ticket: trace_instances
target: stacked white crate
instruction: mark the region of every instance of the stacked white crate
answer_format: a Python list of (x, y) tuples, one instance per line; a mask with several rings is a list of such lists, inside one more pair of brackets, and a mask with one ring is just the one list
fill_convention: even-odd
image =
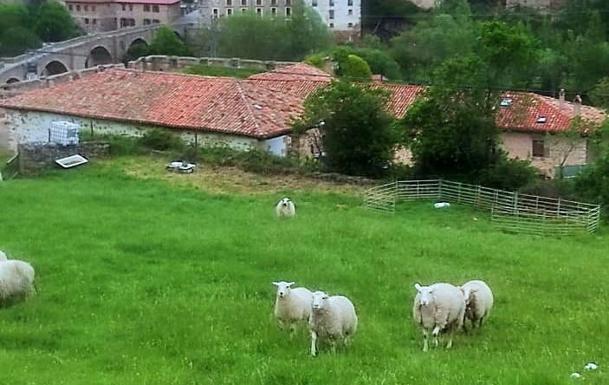
[(80, 126), (75, 123), (64, 121), (53, 121), (49, 130), (49, 141), (55, 143), (63, 145), (73, 145), (79, 143), (79, 132)]

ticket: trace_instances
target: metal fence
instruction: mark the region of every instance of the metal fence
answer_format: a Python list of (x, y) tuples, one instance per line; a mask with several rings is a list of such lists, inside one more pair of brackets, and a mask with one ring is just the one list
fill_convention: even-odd
[(439, 180), (417, 180), (397, 181), (374, 187), (366, 191), (364, 201), (366, 207), (378, 211), (389, 213), (394, 213), (396, 209), (396, 203), (400, 201), (423, 199), (430, 200), (438, 200), (460, 204), (465, 204), (481, 210), (490, 212), (490, 219), (496, 227), (507, 231), (543, 235), (567, 235), (585, 232), (593, 232), (598, 229), (600, 218), (600, 205), (546, 197), (524, 194), (474, 185), (438, 179)]

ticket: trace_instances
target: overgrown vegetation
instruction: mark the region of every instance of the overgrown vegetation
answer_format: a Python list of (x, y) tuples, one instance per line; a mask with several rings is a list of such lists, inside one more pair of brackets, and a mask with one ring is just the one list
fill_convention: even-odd
[(65, 40), (79, 35), (79, 29), (65, 8), (57, 2), (50, 1), (48, 2), (33, 2), (27, 6), (19, 3), (11, 4), (0, 4), (0, 56), (15, 56), (23, 53), (28, 49), (39, 48), (43, 42), (55, 42)]
[(264, 72), (263, 70), (254, 69), (250, 68), (235, 68), (214, 66), (210, 66), (202, 64), (191, 66), (186, 68), (184, 72), (188, 74), (192, 74), (206, 76), (219, 76), (241, 78), (247, 78), (252, 75), (259, 73)]
[(189, 56), (192, 56), (192, 51), (176, 33), (170, 28), (166, 26), (161, 26), (155, 33), (150, 45), (146, 45), (145, 43), (137, 43), (129, 47), (128, 51), (123, 58), (123, 62), (127, 62), (144, 56), (153, 55)]

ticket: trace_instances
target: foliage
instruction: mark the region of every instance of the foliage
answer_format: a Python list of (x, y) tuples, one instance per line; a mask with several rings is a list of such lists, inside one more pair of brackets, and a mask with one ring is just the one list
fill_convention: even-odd
[(156, 128), (154, 129), (146, 130), (146, 131), (139, 140), (139, 143), (143, 146), (149, 149), (164, 151), (169, 150), (178, 150), (183, 148), (184, 144), (182, 140), (175, 134), (169, 130), (165, 129)]
[(345, 65), (349, 55), (356, 55), (365, 61), (369, 67), (372, 74), (379, 74), (391, 80), (399, 80), (401, 76), (399, 64), (389, 55), (389, 53), (378, 48), (357, 47), (342, 45), (330, 50), (310, 55), (304, 61), (319, 68), (323, 68), (328, 59), (335, 62), (337, 66), (337, 75), (342, 76), (342, 71), (341, 67)]
[(333, 43), (331, 34), (317, 12), (304, 4), (299, 0), (293, 4), (291, 17), (277, 16), (273, 17), (269, 15), (263, 17), (250, 13), (240, 13), (221, 19), (202, 32), (200, 38), (201, 55), (228, 57), (237, 57), (249, 59), (268, 60), (289, 60), (296, 61), (301, 60), (307, 55), (313, 52), (326, 49)]
[(34, 30), (41, 40), (48, 42), (56, 42), (66, 40), (77, 35), (78, 28), (68, 11), (61, 4), (54, 2), (44, 2), (34, 11), (35, 17)]
[(161, 26), (156, 32), (153, 39), (150, 44), (149, 49), (149, 53), (153, 55), (163, 55), (186, 56), (192, 55), (190, 51), (183, 41), (176, 35), (172, 29), (166, 26)]
[(150, 55), (150, 49), (148, 45), (144, 42), (136, 42), (129, 47), (125, 55), (122, 60), (122, 62), (127, 63), (136, 59)]
[(596, 202), (602, 205), (604, 215), (609, 219), (609, 151), (605, 150), (605, 154), (601, 157), (577, 176), (575, 180), (576, 184), (575, 188), (579, 196), (592, 202)]
[(589, 96), (591, 101), (594, 105), (605, 109), (609, 109), (609, 75), (608, 77), (604, 77), (599, 80), (590, 92)]
[(503, 156), (499, 156), (497, 160), (486, 169), (482, 171), (480, 179), (480, 184), (485, 186), (497, 188), (510, 191), (516, 191), (525, 186), (530, 185), (537, 179), (537, 171), (527, 160), (511, 159), (507, 159), (507, 154), (503, 154)]
[(391, 161), (397, 138), (390, 114), (385, 109), (388, 95), (385, 91), (345, 81), (335, 81), (330, 86), (321, 89), (305, 100), (305, 112), (303, 117), (295, 123), (295, 131), (302, 133), (313, 127), (318, 127), (321, 134), (322, 147), (326, 154), (325, 161), (330, 170), (352, 175), (378, 176), (383, 174)]
[[(13, 257), (30, 261), (37, 271), (38, 294), (28, 302), (3, 310), (0, 318), (3, 346), (1, 384), (39, 383), (149, 385), (186, 384), (354, 384), (389, 384), (455, 385), (455, 378), (461, 384), (528, 385), (572, 384), (569, 375), (590, 360), (602, 363), (609, 359), (606, 347), (598, 341), (609, 341), (609, 329), (604, 326), (609, 315), (605, 294), (609, 291), (609, 274), (606, 268), (609, 238), (606, 234), (559, 239), (497, 233), (486, 216), (455, 205), (448, 210), (433, 210), (428, 202), (402, 204), (394, 216), (379, 216), (361, 209), (360, 196), (296, 188), (284, 179), (277, 185), (262, 178), (255, 180), (268, 188), (261, 193), (210, 193), (209, 180), (183, 187), (193, 176), (164, 175), (151, 179), (150, 158), (136, 158), (146, 173), (140, 180), (118, 162), (98, 163), (67, 172), (60, 170), (38, 180), (16, 179), (0, 188), (3, 219), (0, 223), (0, 246)], [(442, 281), (458, 284), (479, 276), (491, 285), (497, 297), (493, 312), (481, 332), (456, 335), (453, 350), (441, 349), (424, 355), (421, 351), (422, 334), (412, 321), (410, 309), (415, 293), (412, 284)], [(310, 341), (304, 325), (290, 338), (270, 318), (275, 295), (271, 280), (292, 279), (297, 285), (345, 295), (353, 300), (361, 323), (350, 347), (332, 354), (325, 349), (316, 360), (306, 356)], [(276, 221), (272, 205), (284, 195), (296, 201), (297, 217), (294, 221)], [(601, 385), (609, 382), (609, 373), (603, 369), (583, 373), (586, 385)], [(228, 184), (227, 171), (212, 175)], [(594, 283), (593, 293), (582, 291)]]
[(262, 72), (262, 71), (257, 69), (243, 68), (230, 68), (226, 67), (210, 66), (203, 64), (197, 64), (199, 65), (188, 66), (184, 71), (185, 73), (206, 76), (223, 76), (241, 78), (246, 78), (252, 75)]
[(353, 54), (349, 54), (339, 65), (340, 75), (341, 76), (347, 79), (363, 81), (361, 80), (369, 80), (372, 74), (371, 70), (369, 66), (365, 60), (358, 56)]
[(25, 49), (37, 48), (41, 46), (41, 42), (37, 35), (29, 29), (20, 26), (16, 26), (7, 29), (0, 33), (0, 56), (16, 56), (22, 54)]

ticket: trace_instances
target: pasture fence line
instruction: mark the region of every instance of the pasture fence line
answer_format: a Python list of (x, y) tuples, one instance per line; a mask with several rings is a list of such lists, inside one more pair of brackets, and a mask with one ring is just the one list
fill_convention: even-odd
[(542, 235), (569, 235), (585, 232), (595, 232), (598, 228), (600, 220), (600, 205), (547, 197), (524, 194), (442, 179), (430, 180), (400, 180), (374, 187), (366, 191), (364, 197), (364, 206), (372, 210), (393, 214), (396, 210), (396, 203), (401, 201), (420, 200), (439, 200), (447, 202), (467, 205), (480, 210), (490, 212), (490, 218), (495, 227), (506, 231)]
[(5, 164), (0, 166), (0, 181), (14, 178), (18, 174), (19, 170), (19, 156), (20, 155), (16, 154), (8, 160)]

